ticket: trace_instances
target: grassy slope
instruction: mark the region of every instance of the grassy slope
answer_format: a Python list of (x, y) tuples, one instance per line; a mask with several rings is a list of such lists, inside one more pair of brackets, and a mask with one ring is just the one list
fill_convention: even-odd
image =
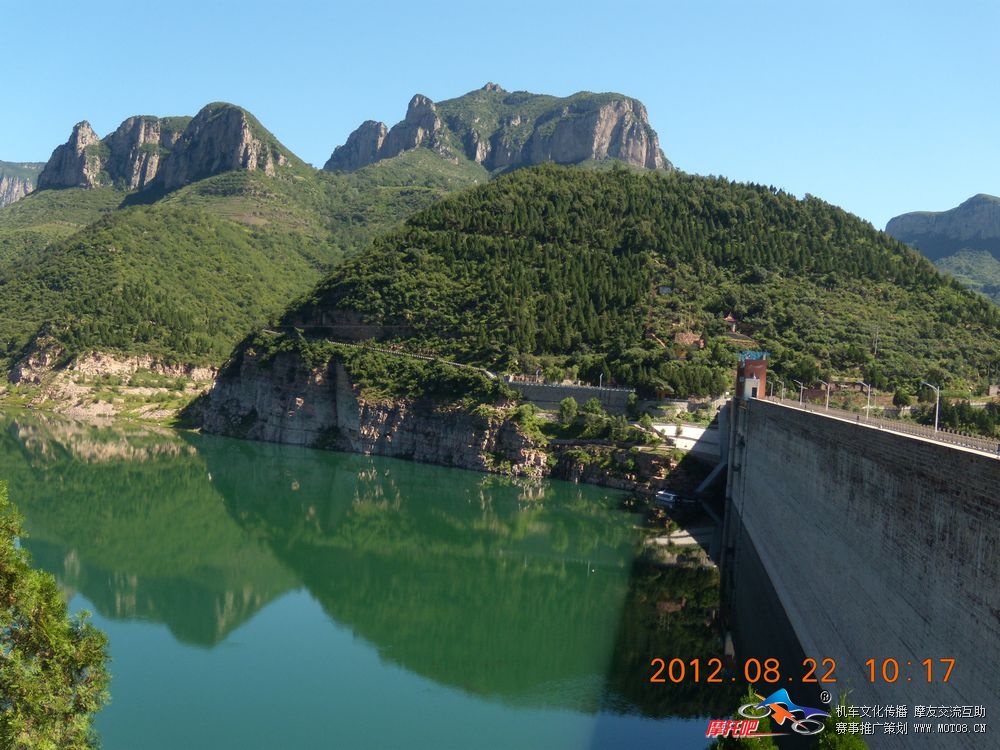
[(964, 285), (989, 297), (1000, 306), (1000, 262), (990, 252), (983, 250), (961, 250), (951, 255), (939, 259), (934, 263), (940, 269), (952, 275)]
[(296, 163), (269, 177), (259, 172), (229, 172), (188, 185), (149, 205), (120, 207), (126, 194), (110, 189), (43, 191), (0, 211), (0, 358), (9, 365), (42, 328), (49, 331), (72, 351), (93, 348), (157, 354), (188, 361), (220, 363), (236, 341), (311, 286), (338, 261), (369, 241), (372, 235), (441, 197), (445, 192), (478, 179), (479, 175), (424, 153), (415, 152), (353, 175), (329, 175)]
[[(1000, 312), (942, 275), (920, 255), (848, 213), (813, 198), (801, 201), (772, 189), (686, 175), (638, 174), (621, 169), (602, 172), (545, 166), (518, 172), (432, 206), (340, 268), (285, 316), (291, 324), (327, 323), (341, 311), (361, 311), (370, 321), (409, 325), (414, 332), (406, 344), (477, 364), (534, 372), (538, 364), (577, 367), (581, 375), (596, 382), (602, 370), (619, 382), (684, 393), (713, 393), (729, 387), (735, 351), (723, 344), (721, 318), (730, 311), (743, 321), (740, 328), (772, 353), (775, 367), (786, 376), (814, 383), (819, 376), (865, 377), (882, 389), (922, 379), (974, 380), (987, 361), (1000, 357)], [(704, 333), (709, 343), (705, 349), (668, 344), (676, 331)], [(880, 338), (877, 359), (871, 343), (877, 329)], [(671, 286), (671, 294), (656, 294), (657, 285)]]

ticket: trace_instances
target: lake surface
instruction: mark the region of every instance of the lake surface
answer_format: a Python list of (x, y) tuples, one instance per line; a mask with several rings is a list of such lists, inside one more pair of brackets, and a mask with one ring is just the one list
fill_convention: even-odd
[(676, 569), (640, 572), (634, 564), (640, 517), (617, 510), (620, 492), (558, 482), (525, 482), (407, 462), (146, 429), (103, 429), (32, 415), (0, 417), (0, 476), (25, 519), (27, 547), (38, 565), (54, 573), (75, 611), (88, 610), (111, 641), (112, 700), (96, 721), (106, 749), (211, 748), (703, 748), (707, 716), (727, 716), (736, 702), (714, 687), (649, 685), (649, 659), (716, 655), (718, 645), (706, 626), (715, 598), (713, 571)]

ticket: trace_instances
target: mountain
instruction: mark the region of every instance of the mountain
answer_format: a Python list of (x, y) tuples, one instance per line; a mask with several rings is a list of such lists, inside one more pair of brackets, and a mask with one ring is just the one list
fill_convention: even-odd
[(1000, 305), (1000, 197), (979, 193), (953, 209), (941, 212), (913, 212), (894, 217), (886, 226), (887, 233), (919, 250), (940, 268), (955, 276), (966, 285), (989, 296)]
[(404, 119), (389, 129), (384, 123), (368, 120), (349, 136), (345, 144), (336, 148), (324, 167), (327, 171), (351, 171), (415, 148), (427, 148), (451, 160), (470, 160), (494, 172), (550, 161), (567, 164), (618, 160), (639, 168), (671, 170), (672, 166), (662, 153), (656, 132), (650, 126), (645, 108), (640, 101), (618, 94), (581, 92), (565, 98), (521, 92), (508, 92), (495, 83), (487, 83), (483, 88), (437, 104), (419, 93), (411, 99)]
[[(399, 421), (413, 409), (405, 400), (435, 400), (447, 403), (492, 403), (503, 391), (472, 367), (532, 376), (537, 373), (636, 388), (643, 394), (716, 395), (731, 387), (737, 347), (769, 350), (772, 367), (785, 380), (864, 379), (879, 389), (918, 388), (920, 380), (977, 382), (988, 363), (1000, 358), (1000, 310), (945, 277), (916, 252), (850, 214), (811, 196), (801, 200), (775, 189), (677, 173), (637, 172), (623, 168), (599, 171), (544, 165), (517, 171), (435, 203), (336, 268), (314, 291), (289, 308), (280, 323), (244, 341), (220, 376), (209, 402), (206, 423), (212, 430), (284, 440), (329, 439), (334, 445), (363, 446), (371, 404), (402, 398), (384, 418)], [(733, 345), (724, 318), (735, 316), (742, 338)], [(492, 434), (473, 431), (477, 440), (492, 441)], [(363, 399), (355, 414), (350, 393)], [(871, 339), (879, 332), (877, 354)]]
[(952, 255), (960, 250), (985, 250), (1000, 261), (1000, 197), (979, 193), (951, 210), (939, 212), (912, 212), (895, 217), (886, 224), (886, 233), (918, 249), (932, 261)]
[(194, 118), (138, 116), (128, 118), (111, 134), (100, 140), (87, 121), (75, 125), (68, 142), (56, 148), (39, 176), (37, 189), (113, 186), (128, 190), (156, 189), (166, 192), (200, 179), (232, 170), (260, 171), (273, 176), (276, 167), (288, 165), (303, 166), (302, 162), (283, 146), (249, 113), (237, 106), (225, 103), (213, 103), (203, 108)]
[[(623, 161), (639, 166), (669, 169), (640, 102), (615, 94), (579, 94), (565, 98), (508, 92), (492, 85), (440, 105), (416, 96), (404, 123), (375, 133), (377, 158), (354, 159), (349, 170), (317, 171), (302, 162), (248, 111), (230, 103), (211, 103), (192, 117), (139, 115), (127, 118), (115, 131), (102, 137), (85, 121), (79, 122), (42, 168), (35, 193), (0, 212), (0, 364), (21, 382), (43, 382), (48, 371), (92, 350), (202, 365), (219, 364), (241, 337), (281, 311), (289, 300), (306, 292), (339, 261), (365, 246), (374, 235), (452, 191), (488, 180), (491, 173), (536, 160)], [(364, 141), (363, 132), (352, 139), (353, 148)], [(465, 157), (467, 142), (474, 158)]]
[(21, 199), (33, 190), (39, 173), (43, 165), (39, 163), (17, 163), (0, 161), (0, 208)]
[(219, 364), (240, 338), (308, 289), (345, 256), (364, 246), (377, 233), (454, 189), (487, 178), (478, 164), (455, 165), (421, 148), (347, 175), (325, 173), (305, 165), (246, 111), (234, 105), (211, 104), (192, 117), (130, 117), (111, 134), (100, 140), (87, 123), (78, 123), (67, 143), (55, 149), (32, 195), (0, 210), (0, 363), (17, 378), (37, 383), (51, 366), (69, 363), (79, 353), (96, 350), (198, 364)]

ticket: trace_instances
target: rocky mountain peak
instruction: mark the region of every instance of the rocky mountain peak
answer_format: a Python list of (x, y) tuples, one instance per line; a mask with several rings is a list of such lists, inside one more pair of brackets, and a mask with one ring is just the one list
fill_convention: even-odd
[(99, 184), (102, 167), (99, 138), (89, 123), (85, 119), (74, 126), (70, 137), (66, 143), (56, 148), (40, 174), (38, 180), (37, 189), (69, 187), (94, 187)]
[(382, 122), (367, 120), (350, 134), (345, 144), (337, 147), (324, 167), (330, 171), (340, 170), (347, 171), (354, 171), (366, 165), (378, 160), (378, 154), (388, 132), (387, 126)]
[(431, 99), (421, 94), (415, 94), (409, 102), (406, 115), (405, 120), (416, 120), (425, 117), (429, 114), (436, 114), (436, 107)]
[(112, 182), (131, 190), (141, 189), (153, 181), (158, 171), (162, 159), (175, 145), (181, 134), (181, 125), (187, 123), (188, 118), (160, 118), (148, 116), (137, 116), (126, 119), (115, 132), (105, 138), (104, 143), (108, 147), (107, 172)]
[(595, 94), (583, 92), (564, 98), (534, 95), (527, 92), (507, 92), (497, 84), (491, 82), (478, 89), (455, 99), (435, 103), (419, 93), (410, 100), (405, 118), (385, 133), (383, 124), (368, 121), (351, 134), (345, 144), (335, 149), (324, 169), (351, 171), (415, 148), (429, 148), (452, 160), (469, 159), (495, 172), (543, 162), (574, 163), (612, 159), (648, 169), (673, 169), (661, 151), (657, 135), (649, 124), (645, 107), (637, 100), (617, 94)]
[(390, 129), (383, 123), (370, 120), (366, 121), (349, 136), (346, 143), (336, 148), (323, 168), (329, 171), (353, 171), (374, 162), (393, 157), (405, 151), (420, 147), (432, 148), (446, 154), (441, 136), (445, 127), (432, 100), (421, 94), (415, 94), (409, 102), (405, 118)]
[(174, 145), (159, 171), (155, 183), (164, 190), (171, 190), (196, 180), (231, 170), (261, 171), (272, 176), (276, 167), (288, 164), (290, 153), (247, 112), (241, 108), (227, 103), (218, 103), (206, 106), (192, 119)]
[(38, 188), (96, 187), (102, 185), (113, 185), (129, 190), (140, 190), (153, 186), (160, 190), (171, 190), (198, 179), (230, 170), (259, 170), (272, 175), (276, 167), (297, 160), (249, 113), (232, 104), (216, 103), (203, 108), (196, 117), (170, 117), (136, 116), (127, 118), (114, 132), (101, 140), (86, 121), (78, 123), (67, 143), (57, 148), (39, 177)]
[(75, 142), (82, 147), (98, 141), (99, 139), (96, 133), (93, 129), (89, 121), (83, 120), (74, 125), (69, 142)]

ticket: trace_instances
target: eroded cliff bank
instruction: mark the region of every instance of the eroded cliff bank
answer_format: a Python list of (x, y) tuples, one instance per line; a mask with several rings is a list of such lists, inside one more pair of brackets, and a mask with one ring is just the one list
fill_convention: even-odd
[(72, 357), (56, 340), (46, 337), (36, 342), (13, 366), (5, 383), (0, 380), (0, 406), (24, 407), (57, 413), (72, 418), (103, 424), (115, 419), (137, 420), (171, 424), (179, 411), (208, 389), (217, 374), (216, 368), (185, 363), (174, 363), (148, 354), (136, 355), (93, 351)]
[(467, 410), (457, 406), (445, 406), (432, 401), (401, 398), (372, 400), (365, 398), (340, 359), (332, 358), (319, 366), (309, 366), (298, 352), (283, 352), (269, 357), (244, 351), (238, 362), (222, 373), (200, 408), (201, 429), (213, 434), (394, 457), (482, 471), (500, 471), (514, 475), (540, 477), (549, 474), (545, 451), (531, 440), (499, 409)]
[(194, 418), (205, 432), (242, 438), (388, 456), (474, 470), (519, 476), (560, 478), (626, 489), (648, 487), (667, 476), (676, 463), (667, 455), (612, 444), (554, 445), (518, 421), (517, 405), (514, 401), (475, 405), (469, 397), (446, 404), (431, 398), (373, 397), (358, 383), (365, 378), (350, 370), (353, 364), (338, 356), (311, 363), (299, 350), (265, 354), (249, 349), (242, 351), (230, 366), (223, 370), (209, 394), (198, 405)]

